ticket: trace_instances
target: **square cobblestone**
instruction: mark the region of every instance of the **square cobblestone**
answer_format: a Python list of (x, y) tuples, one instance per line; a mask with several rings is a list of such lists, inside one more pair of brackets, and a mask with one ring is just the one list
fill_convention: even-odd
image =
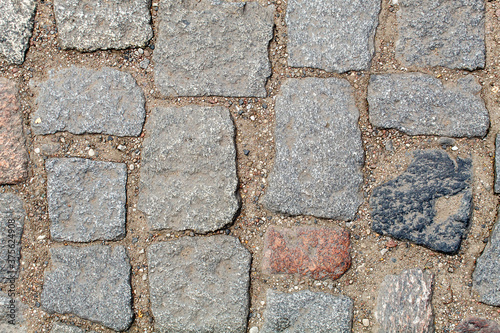
[(15, 195), (10, 193), (0, 193), (0, 283), (11, 283), (19, 276), (19, 264), (21, 252), (21, 240), (25, 219), (25, 211), (23, 207), (23, 203), (21, 199)]
[(162, 333), (186, 333), (209, 332), (242, 333), (246, 332), (249, 301), (249, 287), (251, 255), (240, 243), (236, 237), (222, 235), (207, 237), (187, 237), (151, 245), (148, 249), (149, 285), (151, 308), (155, 321), (155, 332)]
[(234, 3), (223, 1), (218, 2), (186, 0), (161, 1), (159, 12), (160, 21), (156, 46), (153, 55), (153, 61), (155, 65), (155, 82), (161, 93), (167, 96), (201, 96), (210, 95), (234, 97), (244, 96), (266, 97), (265, 85), (271, 73), (270, 62), (268, 56), (268, 45), (273, 36), (273, 20), (274, 6), (263, 7), (257, 2)]
[(114, 247), (98, 245), (80, 248), (70, 246), (54, 248), (50, 250), (52, 264), (46, 269), (41, 297), (42, 307), (49, 313), (70, 314), (95, 322), (117, 331), (126, 330), (132, 322), (133, 318), (130, 278), (131, 267), (124, 246), (118, 246)]
[(48, 198), (51, 237), (57, 241), (88, 242), (98, 240), (116, 240), (124, 237), (126, 232), (126, 184), (127, 176), (126, 165), (122, 163), (104, 162), (78, 158), (55, 158), (47, 160), (45, 166), (47, 173), (47, 200)]

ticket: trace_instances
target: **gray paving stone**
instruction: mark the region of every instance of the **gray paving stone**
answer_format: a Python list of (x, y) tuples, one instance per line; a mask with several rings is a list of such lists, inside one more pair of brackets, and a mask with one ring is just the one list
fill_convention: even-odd
[(98, 240), (116, 240), (124, 237), (126, 233), (126, 184), (127, 176), (126, 165), (122, 163), (104, 162), (78, 158), (54, 158), (46, 161), (45, 166), (47, 173), (47, 195), (49, 211), (51, 238), (57, 241), (88, 242)]
[(372, 228), (375, 232), (386, 235), (390, 235), (398, 239), (407, 240), (434, 250), (450, 254), (454, 254), (459, 250), (462, 239), (469, 225), (472, 212), (472, 160), (458, 157), (455, 162), (445, 151), (437, 150), (415, 151), (413, 161), (403, 173), (395, 178), (375, 188), (371, 196), (370, 201), (372, 220)]
[(432, 273), (418, 269), (405, 270), (399, 275), (387, 275), (380, 287), (376, 306), (375, 315), (379, 325), (377, 333), (398, 332), (417, 332), (434, 333), (434, 318), (432, 306), (433, 282), (433, 277)]
[(480, 257), (476, 260), (476, 267), (473, 273), (473, 277), (474, 289), (480, 294), (480, 301), (486, 304), (496, 306), (500, 306), (500, 227), (500, 217), (496, 223), (492, 231), (489, 241)]
[(63, 324), (58, 322), (54, 323), (50, 332), (51, 333), (84, 333), (86, 332), (82, 329), (72, 325)]
[(38, 96), (36, 100), (37, 108), (31, 118), (31, 124), (34, 134), (50, 134), (62, 131), (67, 131), (75, 134), (92, 133), (107, 134), (121, 136), (136, 136), (140, 135), (145, 118), (145, 97), (132, 75), (110, 68), (95, 70), (77, 67), (70, 67), (56, 72), (50, 71), (48, 80), (37, 84), (32, 82), (32, 87), (38, 90)]
[(130, 265), (124, 246), (113, 247), (100, 245), (79, 248), (70, 246), (54, 248), (50, 250), (52, 264), (45, 272), (43, 290), (41, 296), (41, 302), (44, 310), (50, 313), (73, 314), (84, 319), (93, 321), (117, 331), (127, 330), (133, 319), (130, 279)]
[(0, 3), (0, 56), (4, 57), (9, 63), (18, 64), (22, 64), (25, 59), (25, 54), (29, 46), (29, 41), (32, 35), (36, 5), (36, 0), (2, 0)]
[(231, 223), (240, 206), (236, 194), (238, 182), (236, 172), (236, 154), (234, 140), (234, 127), (228, 109), (221, 107), (188, 106), (184, 107), (154, 108), (146, 126), (146, 132), (140, 172), (140, 188), (138, 208), (146, 214), (150, 226), (154, 229), (192, 230), (202, 233), (217, 230)]
[(310, 215), (327, 218), (347, 220), (353, 219), (362, 200), (360, 189), (363, 179), (361, 171), (364, 155), (358, 123), (359, 113), (354, 100), (352, 87), (346, 80), (334, 78), (325, 79), (308, 78), (304, 79), (290, 79), (285, 82), (276, 100), (276, 128), (275, 132), (276, 144), (276, 156), (274, 168), (270, 174), (268, 190), (262, 202), (271, 210), (292, 215)]
[(427, 0), (400, 0), (397, 14), (398, 32), (398, 39), (396, 43), (396, 56), (404, 65), (424, 67), (431, 66), (442, 66), (455, 69), (473, 69), (485, 67), (484, 16), (485, 6), (483, 0), (445, 0), (441, 1)]
[(146, 45), (153, 35), (151, 25), (150, 0), (128, 0), (112, 1), (90, 0), (54, 0), (54, 9), (60, 46), (65, 49), (76, 49), (82, 51), (92, 51), (100, 49), (123, 49), (131, 47), (141, 47)]
[(10, 288), (6, 289), (7, 293), (0, 290), (0, 332), (5, 333), (28, 333), (27, 326), (25, 320), (25, 312), (27, 311), (28, 307), (23, 303), (15, 296), (10, 298), (9, 294), (11, 293)]
[(495, 193), (500, 193), (500, 135), (498, 134), (497, 134), (495, 142), (495, 180), (494, 189)]
[(439, 135), (453, 137), (482, 137), (486, 135), (489, 127), (489, 114), (480, 95), (481, 87), (472, 75), (468, 75), (459, 79), (456, 83), (443, 85), (441, 81), (429, 75), (418, 73), (406, 73), (402, 74), (392, 74), (372, 75), (368, 88), (369, 117), (372, 124), (377, 127), (386, 128), (394, 128), (411, 135)]
[(294, 67), (312, 67), (340, 73), (352, 70), (365, 70), (369, 69), (374, 50), (374, 38), (380, 10), (381, 2), (377, 0), (356, 1), (326, 0), (290, 0), (287, 6), (286, 21), (288, 29), (288, 41), (287, 48), (289, 55), (288, 65)]
[(157, 42), (153, 55), (153, 61), (155, 65), (155, 82), (162, 94), (169, 96), (195, 96), (216, 95), (237, 97), (245, 96), (266, 97), (265, 83), (272, 72), (268, 56), (268, 45), (273, 36), (273, 24), (274, 6), (263, 7), (256, 2), (233, 3), (224, 1), (211, 2), (207, 0), (173, 0), (161, 2), (158, 15), (160, 19)]
[(9, 283), (15, 280), (19, 274), (19, 262), (21, 253), (21, 243), (20, 245), (25, 219), (25, 211), (23, 207), (23, 203), (21, 199), (15, 195), (10, 193), (0, 193), (0, 283)]
[(240, 243), (237, 238), (223, 235), (217, 235), (208, 237), (186, 237), (171, 241), (154, 244), (148, 248), (149, 284), (151, 307), (155, 322), (155, 332), (164, 333), (226, 332), (224, 333), (246, 332), (249, 298), (248, 290), (249, 286), (251, 255)]
[(341, 295), (336, 296), (320, 292), (311, 292), (307, 290), (294, 293), (284, 293), (268, 290), (267, 295), (267, 305), (264, 315), (264, 322), (261, 333), (276, 333), (280, 332), (295, 333), (309, 332), (320, 333), (351, 333), (353, 314), (353, 302), (349, 297)]

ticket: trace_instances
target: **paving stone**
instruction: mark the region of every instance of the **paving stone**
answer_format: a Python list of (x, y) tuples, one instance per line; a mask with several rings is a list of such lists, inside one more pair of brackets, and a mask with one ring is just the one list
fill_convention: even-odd
[(320, 227), (297, 227), (293, 229), (285, 229), (272, 226), (267, 229), (265, 238), (263, 262), (263, 271), (267, 274), (298, 274), (307, 276), (318, 280), (327, 278), (336, 279), (343, 275), (349, 268), (351, 264), (350, 247), (350, 241), (349, 234), (346, 230)]
[(141, 178), (138, 208), (146, 214), (150, 226), (154, 229), (192, 230), (203, 233), (220, 229), (231, 223), (239, 208), (239, 202), (236, 196), (238, 182), (236, 174), (236, 154), (234, 140), (234, 126), (227, 108), (219, 107), (188, 106), (184, 107), (154, 108), (147, 124), (140, 173)]
[(86, 332), (82, 329), (72, 325), (63, 324), (58, 322), (54, 323), (50, 332), (51, 333), (84, 333)]
[(194, 96), (217, 95), (232, 97), (245, 96), (266, 97), (265, 85), (271, 73), (270, 62), (268, 56), (268, 45), (273, 36), (273, 24), (274, 6), (263, 7), (256, 2), (233, 3), (224, 1), (192, 0), (173, 0), (161, 2), (158, 15), (160, 19), (157, 42), (153, 55), (153, 61), (155, 65), (155, 82), (161, 93), (168, 96)]
[(379, 234), (390, 235), (398, 239), (411, 241), (437, 251), (453, 254), (459, 250), (462, 239), (470, 223), (472, 206), (472, 160), (458, 157), (455, 162), (444, 150), (429, 150), (415, 151), (413, 160), (407, 169), (399, 176), (375, 188), (370, 199), (370, 203), (372, 218), (372, 229)]
[(116, 240), (124, 237), (126, 233), (126, 188), (127, 172), (125, 163), (104, 162), (78, 158), (52, 158), (45, 163), (47, 174), (47, 195), (49, 211), (51, 237), (57, 241), (88, 242), (98, 240)]
[(32, 34), (36, 5), (36, 0), (1, 0), (0, 5), (0, 55), (6, 59), (8, 63), (21, 64), (25, 61), (25, 54), (28, 48), (30, 39)]
[(489, 241), (480, 257), (476, 260), (476, 267), (473, 274), (474, 289), (480, 294), (480, 301), (486, 304), (496, 306), (500, 306), (500, 224), (500, 217), (496, 223), (491, 233)]
[(455, 332), (460, 333), (500, 333), (500, 326), (495, 322), (491, 320), (479, 318), (469, 318), (461, 323), (455, 328)]
[(145, 97), (132, 75), (110, 68), (95, 70), (77, 67), (70, 67), (56, 72), (52, 71), (49, 74), (49, 79), (39, 84), (35, 83), (31, 86), (38, 90), (38, 96), (36, 100), (37, 109), (31, 118), (31, 124), (34, 134), (51, 134), (62, 131), (66, 131), (76, 134), (93, 133), (123, 136), (136, 136), (140, 135), (145, 118)]
[(276, 128), (275, 132), (276, 148), (276, 157), (274, 167), (269, 178), (269, 186), (263, 200), (266, 207), (273, 211), (293, 215), (310, 215), (326, 218), (346, 220), (353, 219), (362, 200), (360, 189), (363, 179), (361, 171), (364, 155), (358, 123), (359, 113), (354, 100), (352, 88), (347, 80), (334, 78), (325, 79), (313, 78), (287, 80), (282, 86), (281, 92), (276, 99)]
[(5, 333), (28, 333), (27, 326), (25, 320), (25, 314), (28, 309), (29, 308), (16, 297), (14, 295), (14, 298), (9, 296), (10, 291), (7, 293), (0, 291), (0, 332)]
[(45, 272), (44, 284), (41, 299), (42, 306), (48, 313), (73, 314), (84, 319), (93, 321), (117, 331), (127, 330), (133, 319), (130, 274), (131, 267), (124, 246), (113, 247), (100, 245), (80, 248), (69, 246), (50, 249), (52, 264)]
[(249, 301), (248, 295), (251, 254), (240, 243), (237, 238), (223, 235), (217, 235), (209, 237), (186, 237), (171, 241), (154, 244), (148, 248), (149, 284), (151, 307), (155, 322), (155, 332), (184, 333), (207, 332), (246, 332)]
[(267, 305), (264, 315), (264, 322), (261, 333), (275, 333), (279, 332), (296, 333), (310, 332), (319, 333), (350, 333), (352, 324), (353, 312), (353, 301), (348, 297), (342, 295), (336, 296), (320, 292), (313, 292), (306, 290), (294, 293), (284, 293), (268, 290), (267, 295)]
[(24, 139), (20, 106), (17, 97), (17, 89), (15, 83), (4, 78), (0, 78), (0, 184), (13, 184), (24, 180), (27, 176), (28, 153), (27, 153)]
[(400, 0), (397, 14), (398, 34), (398, 39), (396, 43), (396, 57), (406, 66), (418, 66), (422, 67), (433, 66), (442, 66), (455, 69), (466, 69), (473, 70), (477, 68), (483, 68), (485, 64), (484, 19), (485, 4), (483, 0), (445, 0), (441, 1), (427, 0)]
[(392, 74), (372, 75), (368, 88), (369, 117), (372, 124), (377, 127), (386, 128), (394, 128), (411, 135), (439, 135), (453, 137), (482, 137), (486, 135), (489, 127), (489, 114), (480, 95), (481, 86), (471, 74), (459, 79), (456, 83), (443, 85), (441, 81), (429, 75), (418, 73), (405, 73), (403, 74)]
[(495, 180), (494, 189), (495, 193), (500, 193), (500, 135), (497, 134), (495, 144)]
[(356, 1), (326, 0), (290, 0), (287, 6), (286, 21), (288, 29), (288, 39), (287, 50), (289, 54), (288, 65), (294, 67), (310, 67), (342, 73), (352, 70), (368, 70), (374, 53), (374, 38), (380, 10), (381, 2), (377, 0)]
[(387, 275), (380, 287), (376, 307), (375, 316), (379, 324), (379, 333), (392, 332), (434, 332), (434, 317), (432, 307), (433, 281), (433, 277), (432, 273), (418, 269), (405, 270), (399, 275)]
[(23, 207), (23, 203), (21, 199), (15, 195), (10, 193), (0, 193), (0, 283), (9, 283), (14, 281), (19, 275), (19, 261), (21, 253), (21, 240), (25, 219), (25, 211)]
[(146, 45), (153, 35), (151, 25), (150, 0), (130, 0), (112, 1), (90, 0), (54, 0), (54, 9), (60, 46), (65, 49), (76, 49), (82, 51), (92, 51), (100, 49), (123, 49), (131, 47), (141, 47)]

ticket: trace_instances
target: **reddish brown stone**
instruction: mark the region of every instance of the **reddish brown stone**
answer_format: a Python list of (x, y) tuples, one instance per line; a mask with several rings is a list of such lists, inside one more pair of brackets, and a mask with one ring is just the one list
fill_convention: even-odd
[(17, 98), (17, 90), (14, 83), (4, 78), (0, 78), (0, 184), (13, 184), (24, 180), (27, 176), (27, 171), (28, 155), (26, 150), (22, 127), (22, 122), (19, 104)]
[(351, 265), (350, 247), (350, 237), (348, 231), (338, 228), (333, 229), (322, 227), (318, 228), (312, 227), (300, 227), (292, 229), (287, 229), (275, 227), (270, 227), (266, 234), (263, 263), (264, 272), (268, 274), (273, 274), (277, 273), (306, 275), (318, 280), (327, 278), (336, 279), (340, 277)]
[(500, 326), (493, 321), (485, 319), (475, 318), (471, 318), (463, 322), (455, 328), (455, 332), (462, 333), (500, 333)]

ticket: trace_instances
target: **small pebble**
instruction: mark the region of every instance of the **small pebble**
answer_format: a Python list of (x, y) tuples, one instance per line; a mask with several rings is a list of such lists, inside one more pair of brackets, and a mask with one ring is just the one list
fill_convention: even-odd
[(258, 328), (254, 326), (255, 327), (250, 328), (249, 333), (257, 333), (259, 332)]
[(95, 155), (95, 151), (93, 149), (89, 149), (88, 153), (89, 157), (90, 155), (91, 157)]
[(34, 151), (35, 153), (39, 154), (40, 152), (40, 148), (35, 148)]
[(248, 156), (250, 152), (250, 151), (245, 149), (244, 151), (243, 149), (244, 155)]
[(366, 319), (366, 318), (362, 320), (362, 322), (363, 326), (367, 327), (371, 324), (370, 323), (369, 319)]
[(126, 150), (127, 147), (123, 145), (121, 145), (121, 144), (117, 146), (117, 148), (119, 151), (123, 151)]
[(454, 151), (458, 150), (458, 147), (457, 146), (454, 146), (450, 149)]

